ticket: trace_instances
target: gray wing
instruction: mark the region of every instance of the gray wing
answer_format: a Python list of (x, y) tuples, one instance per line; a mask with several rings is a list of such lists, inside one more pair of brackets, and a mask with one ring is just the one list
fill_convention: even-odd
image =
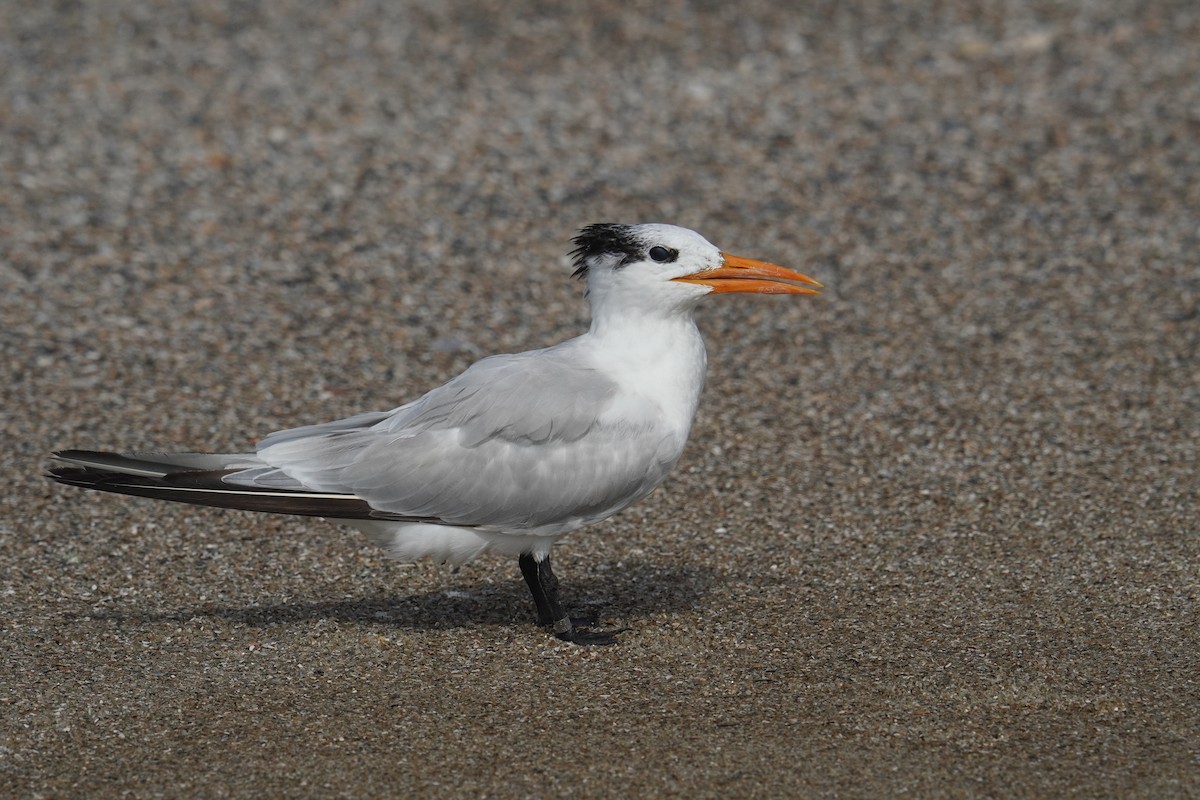
[(242, 473), (235, 482), (356, 494), (379, 511), (501, 530), (522, 530), (601, 518), (654, 489), (674, 464), (683, 446), (677, 435), (664, 433), (653, 408), (623, 409), (618, 422), (603, 420), (617, 395), (617, 384), (598, 371), (576, 361), (570, 348), (551, 349), (484, 359), (447, 384), (392, 412), (362, 415), (338, 422), (272, 434), (259, 445), (258, 457), (270, 467)]

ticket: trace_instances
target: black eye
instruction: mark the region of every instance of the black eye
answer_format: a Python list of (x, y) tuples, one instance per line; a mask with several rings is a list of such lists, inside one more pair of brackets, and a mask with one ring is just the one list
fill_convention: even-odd
[(661, 246), (654, 246), (649, 250), (648, 254), (651, 259), (656, 262), (662, 263), (674, 261), (678, 257), (678, 252)]

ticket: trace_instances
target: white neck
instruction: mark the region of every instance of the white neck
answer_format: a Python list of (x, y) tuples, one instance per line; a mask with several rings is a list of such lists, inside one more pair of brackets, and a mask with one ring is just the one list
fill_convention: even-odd
[(596, 309), (591, 328), (584, 337), (598, 366), (615, 379), (631, 396), (649, 401), (658, 408), (664, 419), (686, 438), (698, 404), (706, 369), (706, 354), (703, 341), (688, 309), (664, 314), (661, 308), (644, 314), (627, 308), (619, 314), (605, 314), (602, 309)]

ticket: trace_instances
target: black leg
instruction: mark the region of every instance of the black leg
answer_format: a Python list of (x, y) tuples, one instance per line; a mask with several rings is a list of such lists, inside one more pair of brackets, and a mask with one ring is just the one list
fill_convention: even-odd
[(558, 598), (558, 580), (553, 573), (548, 557), (538, 563), (531, 554), (522, 554), (519, 559), (522, 574), (530, 590), (537, 612), (537, 625), (545, 627), (550, 627), (557, 638), (578, 644), (601, 645), (617, 644), (616, 634), (628, 629), (609, 631), (581, 631), (575, 626), (585, 621), (573, 619), (564, 612)]
[(521, 571), (533, 598), (537, 613), (537, 625), (542, 626), (549, 626), (557, 619), (539, 574), (539, 566), (531, 554), (522, 554), (519, 558)]

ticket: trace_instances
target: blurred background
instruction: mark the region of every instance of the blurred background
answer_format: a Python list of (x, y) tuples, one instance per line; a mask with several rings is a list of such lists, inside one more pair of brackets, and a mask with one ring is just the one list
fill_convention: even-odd
[[(823, 796), (1190, 796), (1199, 790), (1197, 475), (1200, 428), (1200, 6), (1191, 1), (739, 3), (137, 2), (9, 2), (0, 18), (0, 231), (0, 428), (9, 489), (0, 500), (0, 657), (0, 775), (21, 795), (285, 794)], [(828, 285), (821, 298), (713, 300), (699, 314), (710, 348), (709, 384), (679, 474), (647, 501), (556, 549), (566, 593), (635, 630), (618, 649), (579, 651), (536, 632), (514, 565), (489, 558), (460, 570), (390, 564), (354, 534), (321, 524), (86, 496), (39, 477), (52, 448), (239, 450), (271, 430), (402, 404), (487, 354), (545, 346), (584, 330), (588, 312), (565, 255), (578, 227), (604, 222), (664, 221), (695, 228), (724, 250), (795, 267)]]

